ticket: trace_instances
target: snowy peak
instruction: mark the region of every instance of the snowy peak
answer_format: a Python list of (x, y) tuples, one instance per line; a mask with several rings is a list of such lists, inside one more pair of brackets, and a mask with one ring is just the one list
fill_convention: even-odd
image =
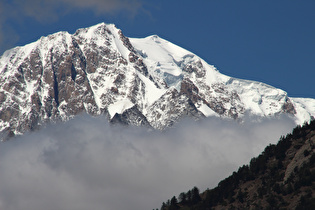
[(208, 64), (196, 55), (155, 35), (140, 39), (125, 37), (122, 32), (112, 24), (102, 23), (91, 27), (79, 29), (73, 34), (66, 32), (60, 32), (44, 37), (33, 43), (6, 51), (0, 58), (0, 133), (4, 136), (11, 136), (35, 129), (46, 122), (65, 121), (80, 113), (85, 112), (94, 115), (106, 115), (111, 122), (118, 122), (135, 125), (144, 125), (158, 129), (163, 129), (170, 126), (185, 116), (190, 116), (196, 119), (212, 116), (236, 119), (242, 119), (245, 113), (262, 117), (273, 116), (283, 113), (288, 114), (300, 124), (315, 116), (314, 99), (297, 99), (288, 97), (286, 92), (259, 82), (237, 79), (222, 74), (213, 66)]

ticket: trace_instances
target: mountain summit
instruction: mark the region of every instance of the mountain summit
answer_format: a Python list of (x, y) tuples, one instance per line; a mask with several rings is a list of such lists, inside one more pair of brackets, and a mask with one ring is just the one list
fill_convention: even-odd
[(285, 113), (292, 117), (298, 125), (315, 117), (315, 99), (293, 98), (288, 97), (286, 92), (259, 82), (238, 79), (223, 75), (214, 66), (210, 65), (194, 54), (155, 35), (140, 39), (125, 37), (122, 32), (112, 24), (102, 23), (91, 27), (80, 29), (73, 34), (66, 32), (60, 32), (44, 37), (33, 43), (6, 51), (0, 58), (0, 131), (3, 137), (17, 135), (37, 128), (46, 122), (65, 121), (83, 112), (93, 115), (106, 115), (110, 121), (140, 126), (141, 125), (152, 127), (156, 129), (163, 129), (170, 126), (184, 116), (188, 116), (198, 119), (205, 117), (213, 116), (236, 119), (242, 119), (246, 113), (260, 117), (273, 116)]

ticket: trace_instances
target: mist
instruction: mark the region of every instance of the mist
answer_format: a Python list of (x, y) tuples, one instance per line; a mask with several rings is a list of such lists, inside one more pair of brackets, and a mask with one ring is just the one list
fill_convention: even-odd
[(9, 141), (0, 143), (0, 209), (13, 210), (54, 210), (58, 209), (77, 210), (94, 209), (92, 210), (145, 209), (160, 208), (162, 203), (173, 196), (197, 186), (202, 191), (216, 186), (218, 182), (228, 176), (241, 165), (248, 164), (251, 158), (260, 154), (268, 144), (277, 142), (281, 136), (291, 132), (295, 122), (284, 116), (279, 118), (266, 119), (259, 122), (241, 123), (213, 118), (197, 121), (187, 119), (175, 125), (175, 127), (161, 132), (145, 128), (117, 126), (110, 125), (104, 117), (92, 117), (84, 115), (67, 122), (48, 126), (40, 131), (26, 134)]

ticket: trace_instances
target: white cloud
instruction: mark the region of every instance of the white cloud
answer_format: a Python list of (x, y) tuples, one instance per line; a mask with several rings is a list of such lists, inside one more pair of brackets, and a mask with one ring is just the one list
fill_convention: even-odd
[(245, 124), (239, 124), (216, 119), (209, 119), (197, 122), (187, 120), (180, 123), (174, 128), (163, 132), (151, 131), (142, 128), (112, 127), (103, 117), (94, 118), (87, 116), (80, 116), (69, 122), (50, 126), (36, 133), (31, 133), (7, 142), (0, 144), (0, 209), (13, 210), (46, 210), (65, 209), (69, 210), (102, 209), (147, 209), (160, 208), (162, 202), (173, 196), (197, 186), (202, 190), (214, 187), (222, 179), (229, 175), (241, 165), (248, 162), (250, 158), (259, 154), (267, 144), (277, 142), (280, 136), (290, 131), (293, 127), (293, 122), (286, 118), (265, 120), (259, 123)]
[(15, 11), (19, 11), (24, 15), (35, 18), (39, 20), (43, 19), (48, 20), (47, 18), (58, 17), (61, 11), (84, 9), (86, 10), (89, 9), (99, 14), (113, 13), (118, 11), (123, 10), (130, 12), (135, 12), (140, 8), (142, 4), (141, 5), (142, 0), (87, 0), (89, 1), (83, 0), (57, 0), (53, 1), (49, 0), (30, 0), (26, 1), (22, 0), (13, 0), (11, 4), (9, 4)]
[(90, 8), (97, 12), (98, 13), (102, 13), (113, 12), (119, 10), (126, 10), (131, 12), (135, 12), (137, 10), (141, 7), (142, 1), (140, 0), (88, 0), (90, 1), (82, 0), (58, 0), (59, 2), (74, 6), (80, 8)]
[(49, 22), (53, 22), (58, 20), (60, 16), (63, 16), (72, 12), (92, 11), (97, 15), (109, 14), (113, 15), (118, 12), (123, 11), (131, 17), (135, 15), (142, 7), (142, 0), (52, 0), (9, 0), (11, 1), (6, 0), (0, 3), (0, 55), (5, 50), (13, 46), (18, 40), (18, 34), (9, 22), (19, 23), (17, 25), (23, 25), (30, 18), (35, 20), (43, 24)]

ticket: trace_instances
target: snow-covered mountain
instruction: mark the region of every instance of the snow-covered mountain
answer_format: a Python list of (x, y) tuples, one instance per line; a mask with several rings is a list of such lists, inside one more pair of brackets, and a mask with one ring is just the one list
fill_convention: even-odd
[(102, 23), (91, 27), (77, 30), (74, 34), (60, 32), (44, 37), (33, 43), (6, 51), (0, 58), (0, 131), (3, 137), (17, 135), (37, 128), (42, 124), (61, 120), (65, 121), (78, 114), (85, 112), (92, 115), (99, 115), (104, 114), (110, 121), (128, 124), (149, 126), (158, 129), (164, 129), (185, 116), (190, 116), (196, 119), (212, 116), (237, 119), (242, 119), (245, 113), (262, 117), (273, 116), (283, 113), (288, 113), (299, 125), (315, 116), (315, 99), (295, 98), (288, 97), (286, 92), (263, 83), (233, 78), (222, 74), (213, 66), (208, 64), (196, 55), (155, 35), (140, 39), (125, 37), (121, 31), (112, 24)]

